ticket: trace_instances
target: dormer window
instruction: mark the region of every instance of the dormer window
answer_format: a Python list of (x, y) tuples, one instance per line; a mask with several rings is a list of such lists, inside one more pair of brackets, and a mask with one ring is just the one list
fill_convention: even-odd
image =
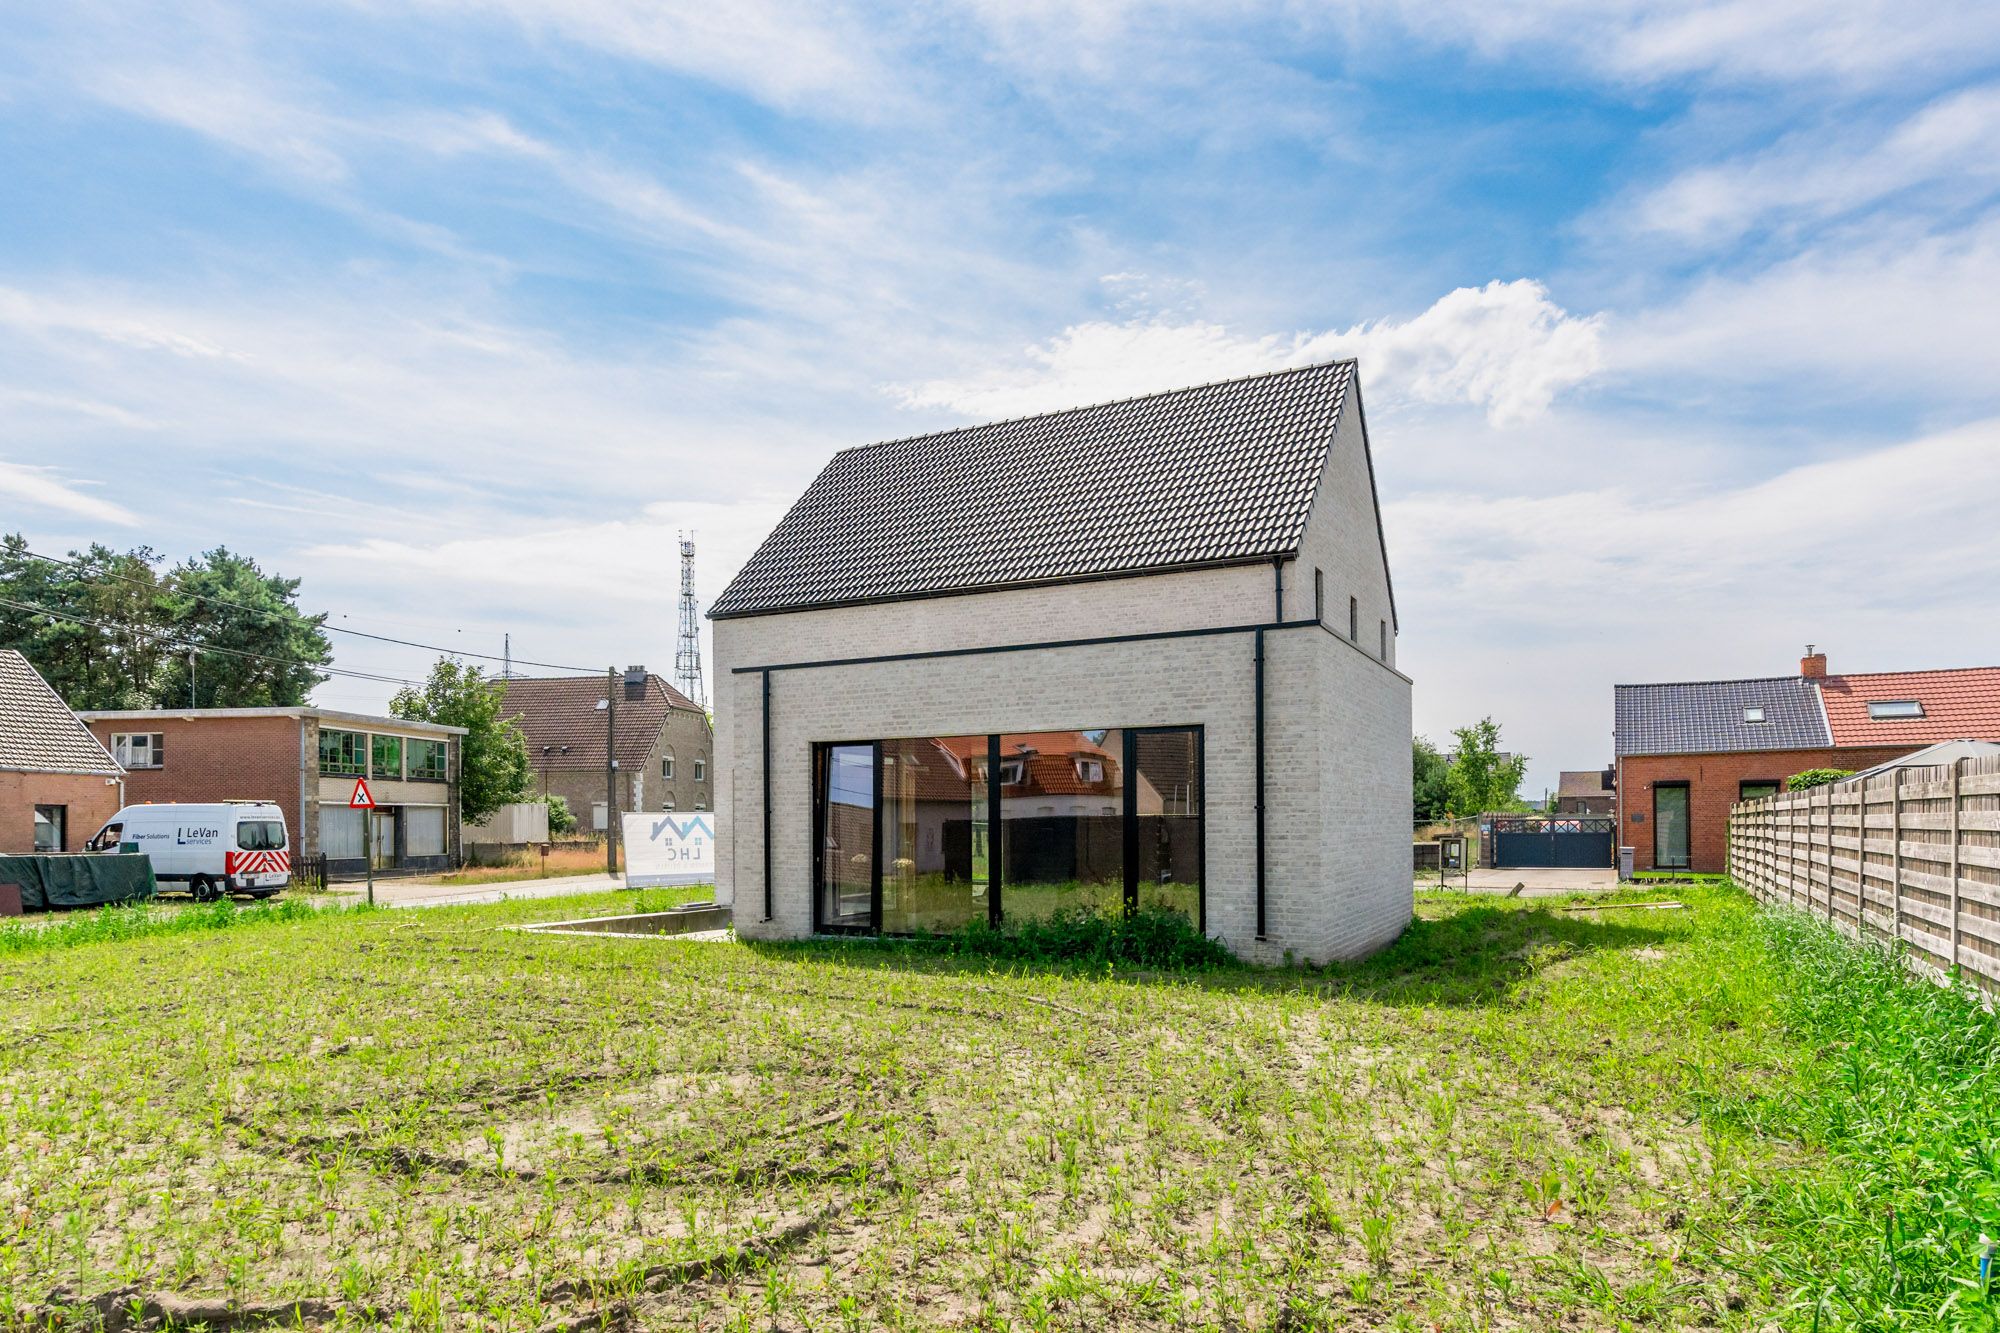
[(1765, 709), (1760, 706), (1746, 706), (1743, 710), (1743, 721), (1747, 724), (1760, 724), (1766, 722)]
[(1000, 778), (1002, 786), (1018, 785), (1022, 782), (1024, 774), (1024, 763), (1019, 760), (1002, 761), (1000, 769)]
[(1094, 759), (1079, 759), (1076, 764), (1079, 780), (1085, 783), (1099, 783), (1103, 781), (1104, 773), (1102, 761)]
[(1922, 719), (1925, 714), (1920, 701), (1912, 699), (1871, 701), (1867, 704), (1870, 720), (1895, 720)]

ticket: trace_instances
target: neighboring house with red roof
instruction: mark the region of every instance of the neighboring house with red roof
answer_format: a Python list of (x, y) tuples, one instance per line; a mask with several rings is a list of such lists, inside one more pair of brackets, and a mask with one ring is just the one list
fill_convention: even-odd
[[(712, 742), (707, 711), (656, 675), (632, 666), (616, 684), (615, 807), (619, 813), (671, 810), (691, 811), (713, 809)], [(538, 794), (562, 796), (582, 828), (603, 831), (614, 799), (606, 793), (607, 718), (612, 712), (613, 691), (607, 675), (547, 678), (509, 677), (498, 682), (503, 694), (502, 714), (512, 718), (523, 734)]]
[(1792, 775), (1815, 767), (1860, 770), (1889, 762), (1942, 740), (2000, 741), (2000, 667), (1829, 675), (1826, 656), (1809, 648), (1796, 676), (1614, 687), (1620, 842), (1635, 849), (1635, 869), (1682, 869), (1719, 874), (1727, 868), (1727, 816), (1735, 803), (1775, 792)]

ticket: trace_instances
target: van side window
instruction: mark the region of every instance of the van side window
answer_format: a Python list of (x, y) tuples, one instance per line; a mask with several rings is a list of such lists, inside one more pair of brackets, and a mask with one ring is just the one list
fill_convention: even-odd
[(90, 844), (90, 850), (111, 850), (119, 845), (122, 835), (122, 823), (113, 822), (104, 827)]

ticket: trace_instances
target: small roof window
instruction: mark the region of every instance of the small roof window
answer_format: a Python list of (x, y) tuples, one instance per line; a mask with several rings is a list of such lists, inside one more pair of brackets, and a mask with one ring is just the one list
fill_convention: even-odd
[(1757, 724), (1764, 723), (1766, 719), (1765, 711), (1762, 706), (1746, 706), (1743, 710), (1743, 719), (1744, 723)]
[(608, 709), (608, 699), (601, 698), (596, 701), (595, 708), (596, 711), (604, 711)]
[(1913, 699), (1869, 701), (1868, 710), (1871, 720), (1894, 720), (1922, 718), (1925, 714), (1921, 702)]

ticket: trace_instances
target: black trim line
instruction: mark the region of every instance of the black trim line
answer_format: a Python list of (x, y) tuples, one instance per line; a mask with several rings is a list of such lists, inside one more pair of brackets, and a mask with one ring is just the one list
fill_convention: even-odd
[(1254, 734), (1255, 769), (1255, 937), (1262, 942), (1266, 937), (1266, 737), (1265, 658), (1265, 631), (1260, 628), (1255, 631), (1254, 650), (1254, 699), (1255, 711)]
[(772, 922), (775, 914), (773, 878), (772, 836), (771, 711), (771, 673), (767, 670), (762, 673), (762, 808), (764, 923)]
[(880, 664), (906, 661), (951, 658), (1028, 651), (1047, 650), (1247, 633), (1316, 626), (1317, 621), (1303, 620), (1255, 623), (1060, 640), (936, 650), (846, 658), (775, 663), (732, 668), (732, 674)]

